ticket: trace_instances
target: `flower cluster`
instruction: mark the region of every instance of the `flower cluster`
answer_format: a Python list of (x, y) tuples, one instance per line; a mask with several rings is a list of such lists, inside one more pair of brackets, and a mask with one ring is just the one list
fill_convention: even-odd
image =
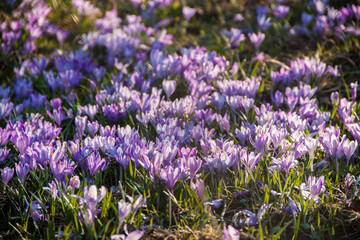
[[(24, 198), (37, 197), (27, 206), (26, 217), (31, 216), (35, 221), (50, 220), (39, 195), (47, 195), (54, 206), (61, 203), (63, 214), (76, 213), (75, 217), (64, 217), (75, 229), (80, 222), (89, 233), (100, 224), (104, 232), (109, 227), (99, 223), (107, 212), (117, 212), (117, 227), (110, 239), (140, 239), (144, 233), (138, 229), (140, 221), (153, 223), (142, 212), (143, 206), (150, 215), (154, 209), (166, 212), (171, 224), (173, 214), (171, 207), (174, 202), (180, 210), (187, 201), (176, 201), (176, 197), (193, 196), (207, 210), (225, 208), (227, 199), (215, 199), (236, 189), (244, 189), (233, 199), (255, 191), (262, 202), (237, 209), (228, 227), (222, 226), (223, 239), (240, 239), (240, 232), (232, 226), (242, 228), (261, 225), (261, 221), (276, 208), (282, 213), (296, 216), (300, 211), (307, 215), (304, 200), (316, 209), (318, 203), (328, 200), (332, 172), (345, 182), (339, 199), (347, 204), (357, 197), (359, 191), (357, 183), (360, 124), (358, 117), (357, 82), (352, 82), (346, 96), (336, 87), (324, 96), (330, 107), (322, 107), (324, 84), (344, 78), (342, 66), (333, 64), (319, 55), (295, 57), (286, 64), (270, 58), (271, 52), (265, 50), (272, 38), (272, 29), (282, 26), (288, 36), (331, 37), (345, 39), (359, 36), (360, 7), (353, 5), (335, 9), (322, 0), (310, 1), (306, 12), (299, 14), (301, 25), (285, 25), (292, 9), (286, 5), (272, 4), (271, 8), (259, 6), (254, 10), (256, 23), (252, 29), (233, 28), (220, 31), (224, 36), (226, 54), (198, 46), (183, 47), (171, 52), (177, 41), (168, 27), (172, 20), (166, 18), (154, 24), (158, 12), (176, 10), (178, 6), (170, 0), (142, 1), (132, 0), (130, 8), (140, 15), (122, 14), (115, 8), (102, 14), (100, 8), (85, 0), (73, 0), (66, 5), (77, 16), (92, 22), (94, 28), (74, 38), (67, 30), (61, 29), (50, 19), (56, 9), (42, 0), (25, 1), (15, 10), (13, 17), (0, 25), (0, 54), (14, 66), (9, 75), (12, 84), (0, 84), (0, 167), (4, 192), (24, 194)], [(177, 18), (183, 18), (185, 29), (204, 14), (200, 9), (182, 5)], [(56, 38), (57, 51), (41, 56), (41, 40)], [(69, 36), (77, 47), (68, 52), (63, 47)], [(169, 197), (169, 210), (164, 208), (161, 196)], [(230, 183), (237, 187), (220, 190), (223, 184)], [(238, 23), (246, 20), (238, 13), (234, 19)], [(33, 191), (39, 183), (38, 195), (22, 191)], [(109, 187), (116, 184), (113, 199)], [(147, 201), (157, 202), (157, 206), (146, 205)], [(116, 197), (116, 205), (108, 203)], [(245, 45), (250, 51), (243, 52)], [(278, 205), (270, 201), (281, 201)], [(24, 57), (16, 59), (19, 54)]]

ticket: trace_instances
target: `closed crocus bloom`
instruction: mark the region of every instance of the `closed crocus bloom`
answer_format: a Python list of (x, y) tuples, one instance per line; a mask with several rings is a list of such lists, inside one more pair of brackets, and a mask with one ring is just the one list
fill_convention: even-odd
[(218, 112), (220, 112), (222, 109), (224, 105), (225, 101), (225, 96), (222, 94), (218, 92), (214, 92), (211, 96), (212, 103), (216, 106)]
[(92, 152), (86, 159), (86, 164), (91, 176), (94, 176), (106, 163), (106, 161), (102, 158), (101, 157), (99, 153)]
[(45, 95), (43, 95), (35, 93), (33, 94), (31, 94), (31, 106), (36, 109), (38, 109), (43, 105), (46, 100), (47, 96)]
[(162, 85), (165, 93), (167, 97), (168, 100), (170, 97), (174, 92), (176, 88), (176, 81), (172, 80), (168, 80), (170, 81), (163, 81)]
[(26, 134), (22, 133), (18, 133), (13, 139), (13, 141), (12, 141), (19, 152), (20, 154), (24, 154), (27, 148), (28, 148), (30, 144), (30, 140), (28, 136)]
[(14, 107), (14, 105), (10, 100), (9, 98), (4, 98), (0, 100), (0, 120), (6, 118), (9, 114), (10, 116), (10, 114)]
[(181, 177), (182, 173), (180, 168), (178, 167), (174, 167), (170, 165), (166, 168), (161, 169), (160, 173), (160, 177), (163, 182), (166, 183), (166, 184), (171, 192), (172, 193), (173, 193), (173, 189), (176, 183)]
[(202, 165), (202, 160), (196, 157), (189, 157), (186, 161), (185, 159), (186, 163), (184, 164), (186, 164), (190, 173), (190, 178), (193, 179), (196, 175), (196, 174), (201, 167)]
[(77, 116), (75, 119), (75, 123), (76, 129), (80, 136), (81, 137), (84, 133), (87, 123), (87, 116), (83, 117)]
[(88, 106), (84, 106), (83, 111), (84, 109), (84, 112), (88, 115), (91, 120), (93, 120), (95, 116), (98, 111), (98, 105), (86, 105)]
[(1, 169), (1, 173), (2, 179), (6, 185), (7, 183), (8, 185), (8, 183), (11, 179), (12, 178), (14, 173), (14, 169), (7, 167), (3, 168), (5, 169)]
[(7, 148), (2, 148), (4, 149), (0, 149), (0, 163), (6, 159), (8, 155), (8, 153), (9, 153)]
[(24, 163), (18, 163), (20, 164), (15, 164), (15, 169), (17, 174), (19, 178), (21, 183), (23, 183), (27, 174), (28, 174), (29, 170), (30, 169), (28, 164), (27, 163), (23, 164)]
[(196, 13), (196, 9), (185, 6), (186, 7), (183, 7), (182, 11), (186, 21), (188, 22), (195, 14)]
[(349, 141), (347, 138), (344, 142), (343, 146), (341, 147), (343, 147), (343, 151), (346, 157), (347, 163), (348, 164), (350, 159), (354, 153), (357, 148), (358, 144), (359, 143), (355, 140), (356, 141)]
[(302, 19), (302, 24), (305, 26), (309, 25), (311, 21), (312, 21), (314, 17), (313, 16), (308, 14), (304, 12), (303, 12), (301, 17)]
[(118, 211), (120, 226), (121, 224), (130, 213), (132, 209), (132, 207), (131, 203), (129, 203), (125, 202), (123, 199), (118, 202)]
[(96, 120), (96, 122), (91, 122), (93, 123), (89, 122), (87, 124), (87, 129), (91, 136), (91, 137), (95, 137), (94, 136), (99, 129), (99, 124)]
[(62, 107), (61, 106), (62, 102), (60, 98), (58, 98), (50, 100), (50, 104), (52, 108), (53, 107), (54, 109), (58, 109)]
[(282, 105), (284, 100), (284, 96), (282, 92), (278, 91), (276, 91), (274, 97), (271, 93), (271, 99), (273, 103), (277, 106), (281, 106)]

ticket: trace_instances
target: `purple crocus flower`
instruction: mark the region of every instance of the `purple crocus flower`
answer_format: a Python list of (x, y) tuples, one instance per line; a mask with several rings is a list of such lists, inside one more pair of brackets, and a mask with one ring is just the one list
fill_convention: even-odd
[(195, 178), (196, 174), (199, 170), (201, 168), (202, 164), (203, 163), (201, 159), (196, 157), (190, 157), (186, 160), (183, 160), (187, 162), (185, 163), (188, 169), (190, 174), (190, 178), (193, 179)]
[(46, 100), (47, 96), (45, 95), (43, 95), (35, 93), (33, 94), (31, 94), (31, 106), (36, 109), (38, 109), (43, 105)]
[(350, 83), (350, 85), (352, 92), (351, 90), (352, 94), (352, 101), (355, 102), (356, 102), (357, 93), (358, 89), (358, 82), (354, 82)]
[(351, 124), (348, 124), (347, 127), (350, 133), (351, 133), (355, 140), (358, 140), (356, 141), (360, 142), (360, 123), (355, 123)]
[(97, 211), (95, 215), (93, 213), (90, 209), (82, 209), (82, 210), (78, 212), (77, 216), (80, 221), (88, 228), (90, 229), (92, 226), (95, 220), (95, 218), (97, 214)]
[(274, 150), (276, 150), (280, 145), (282, 141), (286, 138), (288, 134), (286, 129), (282, 128), (279, 129), (275, 126), (274, 126), (270, 128), (270, 137), (274, 147)]
[(345, 177), (344, 185), (345, 189), (345, 194), (347, 195), (348, 192), (352, 184), (356, 181), (355, 176), (354, 176), (349, 173), (347, 173)]
[(170, 165), (170, 166), (161, 169), (160, 172), (160, 178), (168, 187), (171, 193), (173, 193), (173, 190), (176, 183), (182, 176), (182, 173), (180, 168), (178, 167), (174, 167)]
[(115, 122), (118, 122), (120, 120), (121, 116), (118, 106), (114, 104), (109, 105), (103, 106), (103, 109), (104, 115), (109, 121), (117, 123)]
[(350, 141), (347, 139), (346, 139), (343, 144), (343, 149), (347, 162), (347, 166), (349, 163), (349, 161), (352, 156), (357, 148), (358, 146), (358, 142), (356, 141)]
[(311, 176), (308, 178), (307, 185), (304, 183), (302, 183), (299, 187), (304, 199), (305, 199), (309, 198), (312, 202), (312, 200), (318, 203), (319, 202), (322, 200), (319, 198), (319, 194), (323, 193), (325, 191), (324, 180), (324, 176), (321, 176), (316, 182), (316, 178)]
[(297, 166), (298, 162), (297, 159), (296, 161), (293, 154), (289, 154), (288, 156), (282, 156), (281, 158), (277, 159), (273, 158), (273, 166), (272, 166), (268, 169), (275, 171), (276, 169), (280, 172), (281, 171), (285, 171), (286, 175), (287, 176), (288, 176), (290, 169), (294, 168)]
[(174, 92), (176, 88), (176, 81), (172, 80), (170, 82), (170, 80), (168, 81), (163, 81), (162, 85), (167, 98), (168, 100), (170, 97)]
[(232, 28), (231, 28), (231, 34), (230, 32), (229, 42), (231, 43), (231, 47), (234, 49), (239, 47), (241, 42), (245, 41), (245, 37), (241, 30), (240, 29)]
[(268, 12), (269, 8), (270, 7), (258, 6), (257, 5), (256, 11), (258, 15), (264, 15)]
[(295, 92), (287, 91), (285, 92), (286, 96), (286, 103), (289, 107), (290, 108), (290, 112), (292, 112), (295, 108), (298, 102), (298, 97)]
[(10, 87), (4, 88), (0, 86), (0, 98), (9, 98), (10, 92)]
[(17, 99), (25, 99), (29, 97), (33, 90), (32, 81), (29, 81), (24, 79), (22, 80), (18, 79), (14, 85), (14, 89), (15, 93)]
[(238, 240), (240, 239), (240, 235), (239, 231), (230, 225), (226, 228), (224, 226), (223, 233), (224, 236), (223, 237), (224, 240)]
[(43, 190), (47, 190), (50, 191), (51, 195), (53, 200), (56, 200), (59, 190), (58, 192), (57, 186), (53, 180), (51, 183), (49, 183), (48, 187), (43, 187)]
[(17, 133), (12, 139), (13, 144), (14, 144), (18, 151), (19, 151), (20, 155), (25, 153), (26, 149), (30, 146), (30, 138), (24, 133)]
[(182, 11), (186, 21), (188, 22), (195, 14), (196, 13), (196, 9), (188, 7), (189, 6), (184, 6), (186, 7), (183, 7)]
[(10, 114), (13, 109), (14, 105), (10, 100), (9, 98), (5, 98), (0, 100), (0, 120), (6, 118), (9, 114), (10, 116)]
[[(144, 232), (140, 230), (136, 230), (138, 231), (134, 231), (126, 235), (124, 234), (116, 234), (111, 236), (110, 240), (137, 240), (141, 239), (144, 234)], [(131, 0), (133, 1), (135, 0)]]
[(239, 216), (244, 215), (248, 217), (244, 218), (243, 218), (239, 220), (239, 225), (242, 226), (254, 226), (258, 224), (258, 222), (260, 222), (269, 209), (270, 209), (271, 205), (266, 203), (262, 205), (258, 211), (257, 215), (256, 215), (248, 210), (243, 210), (237, 213), (234, 217), (234, 218), (236, 221)]
[(9, 153), (7, 148), (1, 148), (0, 151), (0, 163), (6, 159), (8, 155), (8, 153)]
[(81, 182), (79, 178), (79, 176), (75, 175), (77, 176), (73, 176), (70, 180), (70, 187), (73, 189), (77, 188), (77, 190), (80, 186)]
[(259, 28), (263, 31), (267, 31), (269, 27), (270, 27), (274, 24), (270, 22), (271, 20), (270, 18), (266, 18), (266, 14), (258, 14), (257, 18), (257, 22), (259, 26)]
[(250, 34), (249, 32), (248, 36), (252, 44), (254, 45), (255, 49), (259, 49), (258, 48), (265, 38), (265, 34), (261, 33), (263, 32), (259, 32), (256, 34), (257, 33), (252, 33)]
[(244, 20), (244, 17), (239, 13), (237, 14), (235, 14), (233, 18), (233, 21), (236, 22), (240, 22)]
[(87, 124), (87, 130), (91, 136), (91, 137), (95, 137), (94, 136), (99, 129), (99, 123), (97, 121), (93, 122), (88, 121)]
[(2, 179), (6, 185), (7, 183), (8, 185), (9, 180), (10, 181), (14, 174), (14, 169), (7, 167), (3, 168), (5, 169), (1, 169), (1, 173)]
[(42, 208), (39, 202), (37, 201), (33, 201), (29, 209), (29, 205), (28, 204), (27, 208), (30, 213), (30, 216), (36, 221), (43, 220), (45, 219), (44, 212), (43, 214)]
[(44, 57), (38, 58), (40, 59), (34, 58), (33, 59), (33, 63), (36, 67), (37, 69), (36, 73), (40, 74), (44, 74), (43, 73), (45, 69), (49, 63), (49, 59), (47, 59), (47, 58), (43, 56)]
[(242, 126), (241, 126), (239, 131), (239, 129), (235, 129), (235, 134), (236, 134), (235, 136), (239, 141), (241, 145), (241, 146), (245, 146), (246, 140), (248, 140), (250, 135), (250, 129), (246, 127)]
[(118, 203), (118, 210), (119, 222), (119, 226), (121, 226), (121, 225), (125, 219), (130, 213), (132, 209), (132, 207), (131, 203), (127, 203), (122, 198)]
[(94, 176), (106, 163), (106, 161), (102, 158), (101, 157), (99, 153), (92, 152), (86, 159), (86, 164), (88, 169), (91, 176)]
[[(74, 168), (72, 167), (73, 163), (67, 160), (61, 161), (62, 160), (57, 160), (57, 161), (52, 159), (50, 162), (50, 168), (52, 173), (59, 183), (63, 177), (64, 176), (72, 173)], [(55, 152), (54, 155), (56, 154)]]
[(247, 167), (252, 170), (255, 170), (257, 162), (258, 163), (261, 159), (262, 155), (263, 154), (259, 153), (255, 156), (255, 154), (254, 152), (250, 152), (250, 153), (245, 149), (243, 149), (240, 153), (240, 159), (241, 159), (243, 164)]
[(0, 128), (0, 147), (8, 143), (10, 139), (11, 135), (11, 131), (9, 131), (9, 130), (5, 128), (5, 129)]
[(275, 6), (273, 10), (273, 12), (276, 18), (280, 19), (279, 20), (283, 19), (288, 15), (290, 8), (290, 7), (282, 5), (278, 5), (280, 6)]
[(360, 6), (357, 6), (353, 4), (351, 7), (352, 11), (354, 15), (358, 22), (360, 19)]
[(75, 118), (75, 122), (76, 130), (80, 137), (82, 137), (84, 134), (87, 123), (87, 116), (83, 117), (78, 116)]
[(223, 199), (216, 199), (210, 202), (204, 203), (207, 205), (209, 205), (216, 209), (220, 208), (223, 204)]
[(190, 185), (191, 187), (194, 191), (195, 191), (198, 197), (201, 202), (205, 202), (206, 200), (206, 194), (205, 185), (202, 179), (196, 179), (195, 182), (195, 184), (192, 180)]
[(69, 31), (59, 30), (56, 31), (56, 36), (58, 41), (60, 45), (61, 46), (62, 46), (69, 34)]
[(325, 11), (328, 6), (327, 5), (327, 1), (329, 0), (313, 0), (313, 5), (314, 3), (315, 8), (319, 15), (325, 14), (324, 13)]
[(68, 70), (59, 73), (59, 78), (62, 84), (59, 84), (58, 86), (62, 92), (69, 92), (74, 88), (82, 81), (83, 77), (82, 73), (76, 70), (74, 70), (70, 69), (72, 70)]
[(100, 193), (98, 196), (98, 190), (96, 186), (91, 184), (90, 189), (88, 185), (84, 187), (84, 197), (82, 197), (75, 195), (71, 195), (75, 198), (76, 198), (80, 200), (80, 206), (82, 207), (86, 206), (86, 209), (81, 210), (83, 211), (78, 212), (78, 216), (83, 223), (89, 228), (91, 228), (94, 222), (95, 218), (100, 212), (101, 210), (97, 208), (97, 204), (101, 202), (102, 200), (106, 195), (106, 189), (103, 185), (100, 189)]
[(314, 18), (313, 16), (308, 14), (304, 12), (303, 12), (301, 17), (303, 26), (305, 26), (305, 27), (309, 25), (310, 23)]
[(17, 162), (15, 165), (15, 169), (17, 174), (19, 178), (21, 183), (23, 183), (28, 173), (30, 168), (28, 164), (29, 163), (22, 164), (24, 163), (19, 163), (17, 164)]
[(255, 226), (257, 224), (257, 220), (256, 215), (252, 212), (248, 210), (243, 210), (239, 212), (233, 217), (235, 218), (239, 216), (246, 216), (246, 218), (244, 218), (240, 219), (238, 225), (243, 226)]
[(250, 137), (250, 141), (251, 143), (258, 152), (264, 152), (264, 146), (268, 144), (269, 136), (265, 133), (258, 132), (255, 137), (254, 142)]
[(274, 104), (278, 107), (282, 105), (284, 101), (284, 96), (282, 92), (277, 91), (276, 90), (275, 95), (272, 95), (271, 93), (271, 99)]
[(245, 110), (247, 116), (248, 114), (248, 113), (253, 106), (255, 102), (255, 100), (251, 98), (249, 98), (245, 96), (243, 99), (242, 104), (242, 105)]
[(299, 208), (295, 201), (290, 197), (288, 195), (289, 202), (289, 206), (286, 206), (284, 210), (289, 213), (293, 215), (293, 216), (297, 216), (298, 214)]
[(84, 106), (83, 109), (86, 115), (87, 114), (91, 120), (93, 120), (98, 111), (98, 105), (86, 105), (88, 106)]

